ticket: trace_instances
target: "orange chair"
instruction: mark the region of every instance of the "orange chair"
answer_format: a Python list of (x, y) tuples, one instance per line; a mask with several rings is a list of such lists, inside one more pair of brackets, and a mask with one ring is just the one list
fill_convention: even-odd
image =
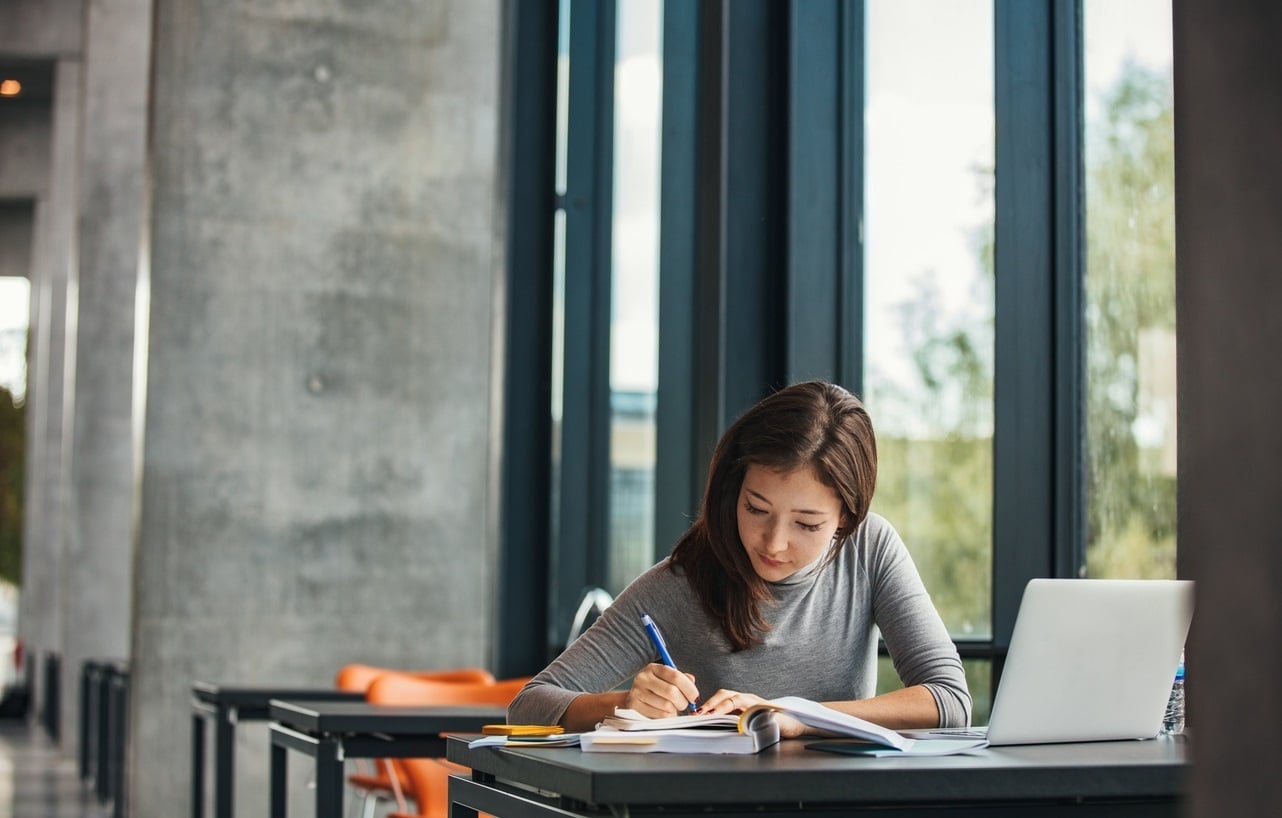
[(336, 676), (335, 685), (339, 690), (365, 692), (373, 681), (380, 676), (390, 672), (398, 673), (431, 680), (452, 682), (491, 683), (496, 681), (493, 675), (485, 669), (472, 667), (434, 670), (410, 670), (357, 663), (343, 666)]
[[(497, 681), (491, 684), (451, 683), (392, 673), (381, 676), (370, 685), (366, 693), (367, 701), (374, 704), (431, 706), (436, 705), (488, 705), (507, 706), (528, 681), (528, 677)], [(398, 811), (387, 818), (448, 818), (447, 776), (455, 772), (467, 772), (464, 768), (441, 759), (419, 759), (391, 759), (400, 778), (407, 783), (406, 792), (411, 793), (418, 806), (418, 813), (406, 814), (404, 801), (398, 801)]]
[[(495, 682), (494, 676), (487, 670), (480, 668), (464, 668), (433, 670), (402, 670), (360, 663), (344, 665), (336, 675), (335, 685), (338, 690), (365, 693), (374, 680), (387, 673), (398, 673), (417, 678), (450, 683), (491, 684)], [(397, 776), (393, 766), (388, 759), (376, 759), (372, 770), (361, 768), (347, 777), (348, 784), (362, 797), (361, 814), (367, 818), (372, 818), (380, 798), (395, 800), (399, 804), (404, 805), (403, 793), (409, 793), (409, 784)]]

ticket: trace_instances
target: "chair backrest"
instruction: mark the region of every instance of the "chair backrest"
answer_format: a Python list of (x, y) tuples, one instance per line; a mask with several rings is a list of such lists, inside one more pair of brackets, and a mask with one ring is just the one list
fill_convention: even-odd
[(586, 590), (575, 613), (567, 639), (567, 645), (575, 641), (613, 602), (613, 597), (606, 591), (598, 587), (593, 587)]
[(423, 677), (413, 674), (392, 672), (380, 675), (366, 688), (366, 698), (370, 703), (396, 705), (508, 705), (529, 679), (523, 678), (486, 682), (448, 681)]
[(345, 691), (365, 692), (374, 680), (387, 673), (397, 673), (437, 681), (471, 683), (494, 683), (496, 678), (488, 671), (481, 668), (471, 667), (429, 670), (410, 670), (356, 663), (343, 666), (337, 673), (335, 683), (337, 689)]

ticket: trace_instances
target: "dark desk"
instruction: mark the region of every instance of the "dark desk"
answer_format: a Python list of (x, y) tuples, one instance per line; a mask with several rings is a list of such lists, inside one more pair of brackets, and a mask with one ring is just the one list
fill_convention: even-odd
[(805, 741), (786, 741), (755, 756), (585, 753), (577, 749), (469, 750), (463, 738), (451, 738), (447, 750), (448, 760), (472, 768), (472, 776), (450, 777), (451, 818), (475, 818), (477, 810), (505, 818), (536, 818), (654, 814), (669, 818), (713, 814), (717, 817), (852, 812), (898, 818), (937, 816), (945, 806), (949, 816), (1050, 816), (1068, 813), (1101, 816), (1177, 816), (1187, 749), (1182, 739), (994, 748), (968, 755), (895, 759), (850, 757), (805, 749)]
[(192, 685), (191, 818), (202, 818), (204, 810), (204, 777), (205, 721), (212, 718), (214, 724), (214, 818), (230, 818), (233, 814), (235, 727), (239, 721), (264, 721), (268, 719), (268, 704), (271, 699), (361, 701), (365, 697), (360, 693), (339, 691), (332, 688), (243, 687), (197, 682)]
[(445, 755), (446, 739), (440, 734), (450, 732), (478, 733), (484, 724), (505, 722), (506, 708), (493, 706), (402, 707), (359, 703), (272, 701), (269, 708), (271, 720), (271, 818), (286, 818), (286, 750), (293, 749), (312, 755), (316, 764), (316, 818), (340, 818), (343, 800), (343, 763), (346, 758), (414, 758), (441, 757)]

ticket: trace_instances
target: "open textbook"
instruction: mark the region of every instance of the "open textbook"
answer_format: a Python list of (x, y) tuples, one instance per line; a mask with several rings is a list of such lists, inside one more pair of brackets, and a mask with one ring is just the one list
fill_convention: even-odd
[[(775, 713), (782, 713), (806, 725), (835, 735), (867, 742), (870, 749), (886, 750), (888, 754), (911, 754), (916, 741), (889, 729), (838, 711), (813, 701), (797, 697), (783, 697), (754, 705), (737, 715), (698, 715), (651, 719), (631, 710), (616, 709), (615, 714), (603, 720), (597, 730), (581, 734), (582, 750), (592, 752), (651, 752), (741, 754), (755, 753), (779, 741), (779, 731)], [(984, 746), (982, 741), (950, 742), (953, 753)], [(946, 749), (937, 745), (931, 748), (933, 755)]]

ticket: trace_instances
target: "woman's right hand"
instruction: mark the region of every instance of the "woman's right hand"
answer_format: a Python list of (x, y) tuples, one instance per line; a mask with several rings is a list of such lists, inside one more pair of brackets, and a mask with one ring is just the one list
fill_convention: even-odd
[(652, 663), (643, 668), (634, 678), (631, 688), (628, 692), (623, 706), (634, 710), (649, 718), (659, 718), (673, 716), (686, 711), (690, 703), (698, 701), (698, 690), (694, 683), (694, 677), (659, 663)]

